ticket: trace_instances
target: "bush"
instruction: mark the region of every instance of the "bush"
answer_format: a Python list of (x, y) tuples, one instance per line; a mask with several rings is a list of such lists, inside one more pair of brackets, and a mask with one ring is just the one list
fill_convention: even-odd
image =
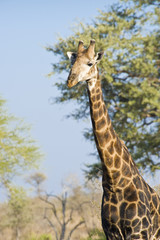
[(94, 229), (89, 233), (89, 237), (86, 239), (81, 239), (84, 240), (106, 240), (105, 234), (100, 230), (98, 229)]
[(27, 240), (52, 240), (52, 239), (51, 235), (47, 234), (43, 234), (39, 236), (38, 236), (34, 234), (35, 235), (33, 235), (26, 239)]

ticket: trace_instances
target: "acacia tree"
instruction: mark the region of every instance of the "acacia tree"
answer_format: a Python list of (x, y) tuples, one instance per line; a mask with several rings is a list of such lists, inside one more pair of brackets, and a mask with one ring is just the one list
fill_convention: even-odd
[(31, 215), (29, 207), (29, 202), (27, 198), (26, 194), (23, 188), (17, 187), (13, 187), (9, 189), (9, 194), (8, 199), (9, 197), (7, 212), (7, 223), (6, 225), (12, 229), (12, 239), (17, 240), (21, 239), (21, 233), (22, 231), (31, 220)]
[(41, 196), (41, 193), (45, 191), (44, 190), (42, 186), (43, 182), (46, 180), (46, 176), (42, 173), (41, 172), (37, 172), (33, 174), (29, 176), (30, 177), (26, 179), (26, 182), (30, 184), (32, 186), (33, 186), (36, 192), (37, 197)]
[(5, 101), (0, 97), (0, 177), (1, 187), (9, 187), (14, 177), (36, 167), (38, 163), (38, 160), (43, 156), (40, 152), (39, 148), (34, 140), (30, 136), (30, 130), (28, 126), (24, 125), (24, 123), (13, 116), (6, 111), (5, 105)]
[[(96, 47), (97, 51), (103, 50), (105, 52), (104, 57), (99, 66), (101, 76), (104, 99), (108, 108), (115, 129), (118, 134), (125, 142), (139, 168), (143, 168), (152, 172), (160, 168), (160, 162), (158, 159), (160, 156), (160, 126), (159, 122), (160, 110), (160, 103), (159, 105), (160, 96), (159, 92), (160, 88), (160, 47), (159, 43), (160, 37), (159, 25), (160, 16), (159, 1), (142, 0), (144, 1), (135, 0), (131, 1), (123, 0), (118, 3), (113, 5), (108, 11), (100, 11), (99, 15), (93, 22), (93, 24), (89, 25), (80, 23), (71, 36), (64, 39), (60, 37), (56, 45), (47, 47), (47, 50), (53, 52), (58, 58), (57, 63), (53, 63), (53, 73), (57, 73), (68, 72), (70, 65), (66, 55), (66, 51), (76, 51), (78, 42), (81, 38), (87, 45), (91, 38), (96, 39)], [(58, 80), (55, 84), (59, 91), (60, 96), (55, 99), (56, 104), (66, 102), (72, 99), (77, 102), (77, 108), (69, 115), (75, 119), (84, 119), (89, 117), (89, 103), (85, 83), (71, 89), (67, 88), (66, 80)], [(89, 166), (88, 175), (97, 176), (101, 168), (99, 162)], [(90, 128), (86, 130), (85, 137), (93, 142), (93, 134)]]
[(30, 220), (30, 212), (28, 209), (29, 206), (25, 191), (22, 187), (17, 186), (13, 186), (12, 182), (14, 178), (23, 174), (27, 171), (36, 167), (38, 163), (38, 161), (42, 156), (39, 148), (34, 140), (30, 136), (30, 128), (21, 121), (16, 118), (12, 115), (7, 112), (5, 105), (6, 101), (0, 98), (0, 180), (1, 184), (0, 187), (5, 187), (7, 190), (8, 200), (8, 204), (7, 213), (4, 219), (5, 219), (6, 223), (4, 227), (8, 227), (12, 229), (12, 238), (19, 240), (21, 235), (22, 230)]

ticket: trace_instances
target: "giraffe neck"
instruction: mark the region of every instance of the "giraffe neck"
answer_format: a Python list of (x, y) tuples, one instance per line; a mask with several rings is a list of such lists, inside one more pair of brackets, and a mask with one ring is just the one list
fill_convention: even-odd
[[(102, 93), (101, 84), (99, 77), (92, 79), (88, 81), (88, 91), (90, 103), (90, 111), (93, 128), (94, 135), (97, 148), (102, 162), (103, 177), (102, 184), (103, 182), (103, 187), (112, 190), (116, 187), (119, 182), (123, 177), (124, 174), (126, 179), (130, 180), (132, 176), (132, 172), (137, 172), (136, 167), (132, 160), (130, 155), (126, 147), (118, 137), (114, 130), (107, 110), (104, 102)], [(133, 171), (130, 169), (132, 164)]]

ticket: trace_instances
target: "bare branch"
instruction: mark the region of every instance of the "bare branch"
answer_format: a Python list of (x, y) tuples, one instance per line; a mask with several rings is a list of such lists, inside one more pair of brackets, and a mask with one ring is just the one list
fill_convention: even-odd
[(56, 219), (60, 226), (62, 226), (62, 223), (61, 223), (59, 218), (57, 214), (56, 208), (53, 209), (52, 207), (52, 211)]
[(52, 206), (54, 206), (54, 203), (48, 200), (48, 199), (47, 195), (46, 198), (44, 198), (40, 196), (39, 195), (40, 200), (41, 200), (47, 203)]
[(57, 199), (61, 202), (62, 200), (63, 199), (58, 196), (53, 194), (47, 194), (48, 198), (51, 197), (53, 197)]
[(67, 240), (70, 240), (71, 236), (76, 229), (81, 225), (85, 223), (85, 221), (82, 221), (80, 222), (73, 227), (68, 236)]
[[(66, 232), (66, 226), (71, 222), (74, 211), (77, 209), (72, 206), (71, 210), (70, 208), (70, 213), (68, 219), (66, 215), (67, 207), (67, 192), (65, 192), (61, 197), (51, 194), (46, 194), (46, 196), (45, 197), (39, 196), (40, 199), (46, 203), (50, 205), (51, 206), (47, 208), (46, 206), (44, 214), (44, 219), (46, 219), (48, 223), (52, 228), (55, 234), (56, 238), (56, 240), (60, 240), (64, 239)], [(57, 199), (60, 202), (61, 206), (62, 219), (59, 217), (57, 212), (55, 203), (50, 200), (49, 201), (49, 197), (53, 197)], [(47, 210), (51, 210), (53, 214), (53, 215), (59, 224), (61, 229), (59, 233), (57, 227), (51, 220), (47, 215)], [(73, 233), (78, 227), (84, 223), (86, 222), (84, 221), (85, 220), (81, 221), (72, 228), (68, 235), (68, 238), (66, 239), (70, 240), (70, 238)], [(82, 210), (83, 203), (84, 204), (89, 203), (86, 201), (80, 204), (79, 205)]]
[(74, 209), (71, 209), (70, 215), (67, 221), (66, 222), (66, 226), (72, 219)]
[(47, 216), (46, 214), (47, 210), (46, 212), (47, 209), (45, 209), (44, 215), (44, 219), (46, 219), (49, 224), (52, 228), (55, 234), (56, 238), (56, 240), (58, 240), (58, 234), (56, 230), (56, 227), (54, 225)]
[(56, 219), (60, 226), (62, 226), (62, 224), (57, 214), (56, 208), (54, 203), (48, 200), (48, 196), (46, 196), (46, 199), (45, 199), (41, 197), (40, 198), (41, 200), (52, 206), (52, 208), (50, 208), (52, 211)]

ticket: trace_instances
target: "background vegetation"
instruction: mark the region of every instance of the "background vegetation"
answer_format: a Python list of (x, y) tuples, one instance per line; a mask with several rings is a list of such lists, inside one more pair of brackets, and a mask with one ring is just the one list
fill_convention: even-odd
[[(101, 228), (100, 211), (101, 200), (102, 194), (99, 182), (88, 182), (85, 187), (78, 185), (64, 185), (62, 194), (56, 195), (44, 191), (42, 187), (43, 179), (41, 184), (34, 185), (36, 196), (33, 198), (26, 197), (26, 195), (19, 191), (13, 191), (12, 196), (8, 203), (2, 204), (0, 206), (0, 214), (1, 218), (0, 227), (1, 232), (0, 239), (11, 240), (51, 240), (66, 240), (73, 239), (77, 240), (94, 239), (103, 239), (104, 235)], [(34, 175), (34, 181), (38, 180), (36, 175), (44, 175), (39, 173)], [(71, 183), (74, 179), (70, 178)]]
[[(122, 0), (112, 6), (109, 11), (102, 10), (97, 17), (93, 21), (91, 25), (80, 23), (76, 26), (71, 36), (67, 38), (59, 38), (56, 45), (47, 47), (47, 50), (53, 52), (58, 58), (58, 62), (53, 64), (53, 73), (57, 73), (68, 72), (71, 67), (66, 55), (66, 51), (76, 51), (78, 42), (81, 38), (85, 42), (86, 46), (91, 38), (96, 39), (96, 51), (105, 50), (104, 58), (99, 66), (101, 75), (104, 98), (115, 129), (119, 135), (125, 142), (139, 168), (152, 173), (160, 169), (160, 122), (159, 118), (160, 114), (160, 37), (160, 9), (158, 0), (131, 0)], [(47, 177), (42, 173), (31, 174), (27, 180), (35, 193), (34, 197), (28, 197), (28, 193), (21, 187), (14, 185), (13, 182), (19, 176), (22, 180), (22, 175), (30, 170), (34, 170), (42, 156), (39, 148), (36, 143), (30, 136), (29, 127), (6, 111), (4, 99), (0, 98), (0, 174), (1, 188), (5, 189), (7, 194), (7, 202), (0, 204), (0, 240), (67, 240), (74, 239), (89, 240), (93, 239), (104, 240), (105, 238), (101, 228), (100, 214), (101, 190), (98, 180), (88, 182), (86, 186), (75, 185), (69, 184), (64, 186), (63, 191), (60, 195), (55, 195), (44, 190), (43, 183)], [(66, 84), (66, 79), (58, 79), (55, 85), (59, 91), (59, 97), (55, 99), (55, 103), (63, 103), (71, 100), (77, 103), (77, 108), (68, 116), (80, 120), (89, 119), (89, 103), (85, 83), (69, 90)], [(89, 179), (98, 178), (101, 173), (101, 167), (99, 161), (87, 167), (86, 175)], [(85, 138), (94, 143), (92, 129), (87, 129), (84, 134)], [(160, 193), (158, 185), (156, 189)], [(71, 183), (75, 182), (71, 179)]]
[(0, 97), (0, 177), (1, 187), (5, 187), (9, 190), (11, 186), (10, 185), (14, 178), (25, 173), (28, 170), (36, 168), (42, 155), (39, 148), (34, 140), (30, 136), (30, 128), (20, 120), (15, 117), (7, 112), (5, 105), (5, 100)]

